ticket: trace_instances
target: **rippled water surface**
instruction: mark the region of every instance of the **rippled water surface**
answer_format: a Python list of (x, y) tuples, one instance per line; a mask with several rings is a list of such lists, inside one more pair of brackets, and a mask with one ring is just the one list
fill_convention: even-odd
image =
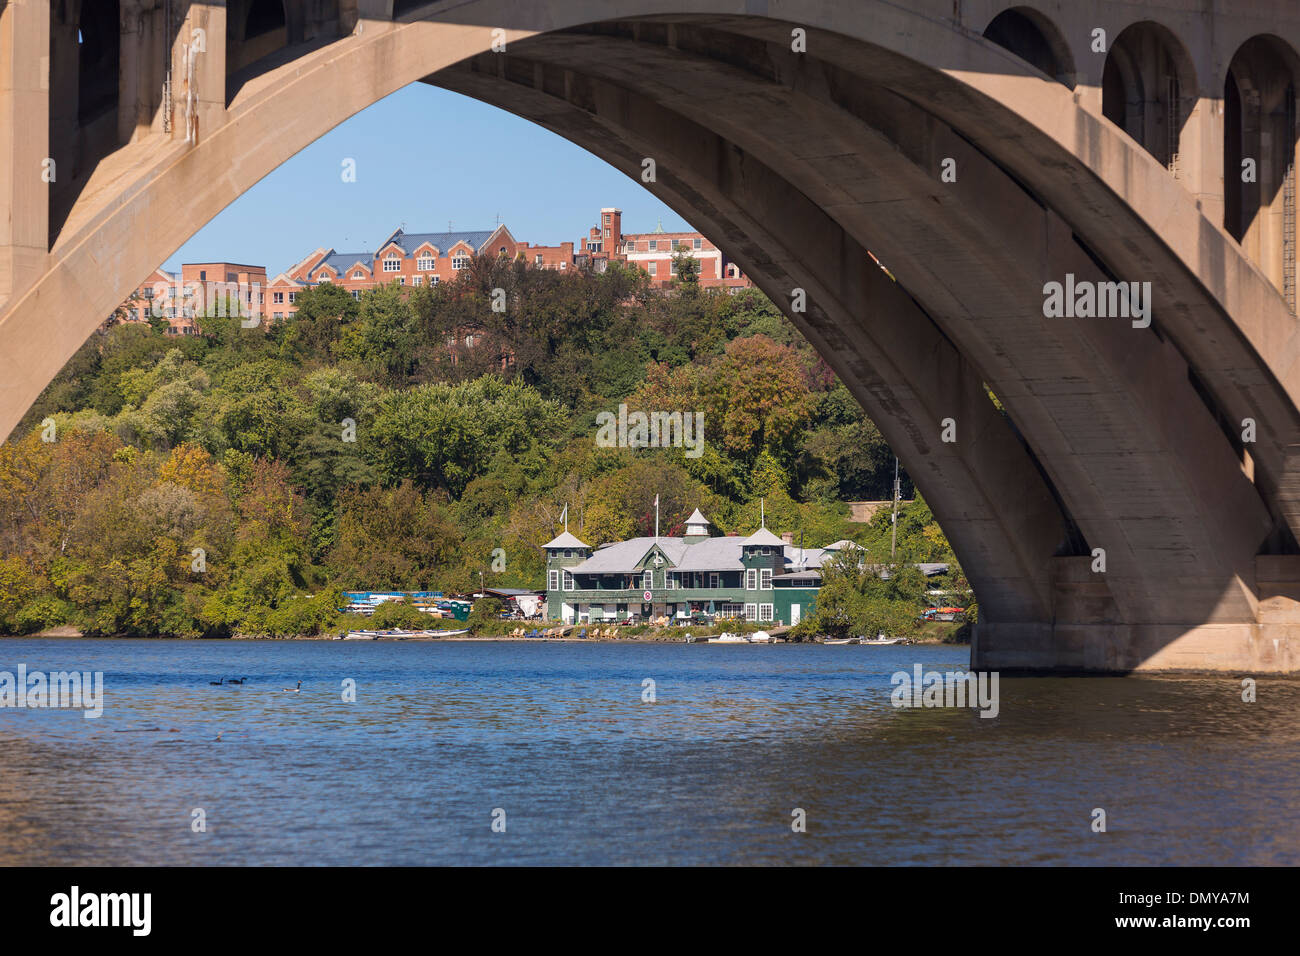
[[(1257, 703), (1242, 703), (1239, 679), (1003, 679), (999, 717), (983, 720), (973, 710), (892, 708), (890, 676), (898, 670), (965, 668), (965, 648), (593, 644), (112, 641), (25, 639), (0, 641), (0, 669), (104, 671), (105, 714), (89, 721), (78, 711), (0, 709), (0, 864), (681, 864), (792, 863), (805, 864), (1300, 864), (1300, 682), (1261, 680)], [(1091, 832), (1092, 810), (1106, 810), (1108, 832)], [(807, 833), (791, 832), (793, 809), (807, 811)], [(248, 677), (243, 686), (209, 686), (226, 675)], [(205, 811), (207, 832), (190, 829), (195, 808)], [(505, 810), (506, 833), (490, 830), (496, 808)], [(345, 679), (356, 680), (356, 703), (341, 699)], [(644, 680), (653, 679), (656, 702), (642, 702)]]

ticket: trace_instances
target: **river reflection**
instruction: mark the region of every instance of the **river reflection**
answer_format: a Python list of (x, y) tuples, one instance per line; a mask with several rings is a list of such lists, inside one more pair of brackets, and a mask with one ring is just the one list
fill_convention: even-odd
[[(0, 670), (102, 670), (105, 688), (104, 716), (86, 721), (79, 711), (0, 709), (0, 864), (738, 864), (1300, 864), (1299, 682), (1263, 680), (1255, 703), (1242, 703), (1239, 679), (1002, 679), (998, 717), (951, 709), (897, 710), (890, 703), (890, 674), (916, 664), (944, 672), (966, 667), (965, 648), (596, 644), (110, 641), (21, 639), (0, 641)], [(1091, 832), (1092, 810), (1106, 810), (1108, 832)], [(793, 833), (791, 813), (806, 810), (807, 833)], [(506, 833), (490, 830), (494, 808), (506, 813)], [(191, 832), (195, 808), (204, 810), (207, 832)], [(356, 703), (343, 702), (344, 680), (356, 680)], [(242, 686), (208, 684), (225, 676), (247, 677)], [(646, 678), (654, 681), (655, 703), (642, 702)]]

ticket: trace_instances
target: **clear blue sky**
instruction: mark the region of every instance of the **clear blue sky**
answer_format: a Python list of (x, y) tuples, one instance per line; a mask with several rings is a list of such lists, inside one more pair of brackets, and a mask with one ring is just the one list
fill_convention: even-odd
[[(265, 266), (272, 277), (320, 246), (344, 252), (372, 250), (397, 227), (413, 232), (446, 230), (449, 219), (456, 229), (493, 229), (498, 214), (517, 239), (543, 245), (578, 240), (596, 221), (601, 206), (621, 207), (625, 231), (651, 231), (661, 218), (666, 231), (692, 228), (636, 181), (552, 133), (508, 113), (460, 95), (418, 83), (394, 93), (345, 122), (282, 165), (217, 216), (165, 262), (163, 267), (178, 272), (181, 262), (228, 261)], [(343, 158), (356, 159), (356, 183), (341, 181)]]

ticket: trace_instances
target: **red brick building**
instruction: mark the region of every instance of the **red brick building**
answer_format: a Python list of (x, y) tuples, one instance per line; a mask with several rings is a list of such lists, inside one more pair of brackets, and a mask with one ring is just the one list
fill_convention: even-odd
[(752, 282), (709, 240), (698, 232), (665, 232), (661, 226), (652, 233), (622, 233), (621, 210), (610, 207), (601, 209), (599, 224), (591, 228), (582, 244), (582, 253), (596, 260), (602, 258), (620, 261), (636, 266), (649, 273), (656, 286), (670, 286), (677, 276), (673, 256), (681, 251), (690, 254), (699, 263), (699, 284), (703, 287), (743, 288), (752, 286)]
[(238, 298), (241, 315), (260, 315), (269, 324), (297, 312), (297, 296), (324, 281), (342, 286), (358, 300), (364, 292), (387, 282), (413, 288), (449, 281), (476, 256), (489, 255), (520, 259), (535, 268), (564, 271), (590, 264), (601, 270), (610, 259), (634, 265), (648, 272), (657, 287), (670, 287), (676, 277), (673, 255), (685, 251), (698, 261), (700, 286), (736, 289), (753, 285), (711, 241), (695, 232), (622, 233), (621, 210), (605, 207), (586, 238), (553, 246), (537, 246), (517, 241), (503, 223), (492, 230), (408, 233), (398, 228), (375, 251), (341, 252), (320, 247), (269, 281), (264, 267), (221, 262), (185, 264), (179, 277), (158, 269), (122, 307), (129, 321), (144, 321), (151, 312), (168, 318), (171, 334), (195, 334), (194, 317), (208, 309), (231, 308)]
[(225, 262), (183, 264), (180, 275), (157, 268), (119, 308), (127, 322), (146, 322), (152, 315), (167, 319), (167, 335), (195, 335), (195, 317), (209, 313), (238, 315), (245, 317), (262, 316), (267, 282), (265, 267)]

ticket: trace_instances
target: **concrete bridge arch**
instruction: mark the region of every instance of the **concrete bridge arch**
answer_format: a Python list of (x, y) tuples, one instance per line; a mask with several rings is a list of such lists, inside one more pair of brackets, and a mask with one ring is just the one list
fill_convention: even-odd
[[(1126, 3), (1026, 4), (965, 3), (956, 17), (949, 2), (807, 4), (734, 0), (557, 0), (544, 6), (487, 0), (408, 4), (284, 0), (285, 33), (256, 54), (227, 48), (226, 5), (182, 2), (184, 17), (161, 28), (172, 83), (154, 108), (154, 75), (142, 48), (123, 46), (116, 139), (81, 180), (64, 185), (65, 215), (34, 202), (20, 174), (49, 153), (3, 129), (15, 172), (0, 187), (11, 212), (0, 284), (0, 414), (7, 433), (60, 366), (133, 286), (213, 215), (280, 163), (356, 111), (421, 78), (526, 115), (637, 176), (644, 158), (657, 158), (654, 191), (707, 233), (782, 306), (804, 288), (809, 310), (790, 316), (835, 367), (906, 462), (976, 585), (984, 611), (973, 655), (978, 666), (1123, 670), (1140, 667), (1288, 671), (1299, 666), (1291, 627), (1300, 594), (1294, 449), (1300, 444), (1294, 315), (1279, 285), (1224, 228), (1223, 129), (1212, 85), (1227, 79), (1216, 58), (1250, 40), (1265, 19), (1292, 50), (1300, 22), (1263, 2), (1254, 18), (1224, 11), (1208, 45), (1192, 7), (1135, 12)], [(1132, 135), (1105, 115), (1105, 55), (1091, 49), (1096, 28), (1117, 39), (1137, 22), (1151, 35), (1177, 37), (1194, 72), (1174, 90), (1180, 124), (1175, 170)], [(1070, 275), (1078, 282), (1150, 282), (1154, 310), (1149, 328), (1113, 319), (1050, 319), (1042, 314), (1043, 285)], [(0, 12), (14, 116), (41, 114), (54, 137), (60, 109), (30, 76), (31, 56), (56, 30), (44, 0)], [(1258, 422), (1258, 442), (1242, 444), (1240, 422)], [(124, 20), (157, 9), (122, 0)], [(958, 441), (941, 441), (943, 420), (956, 422)], [(1105, 551), (1106, 572), (1094, 572), (1094, 548)], [(1135, 41), (1131, 66), (1150, 69)]]

